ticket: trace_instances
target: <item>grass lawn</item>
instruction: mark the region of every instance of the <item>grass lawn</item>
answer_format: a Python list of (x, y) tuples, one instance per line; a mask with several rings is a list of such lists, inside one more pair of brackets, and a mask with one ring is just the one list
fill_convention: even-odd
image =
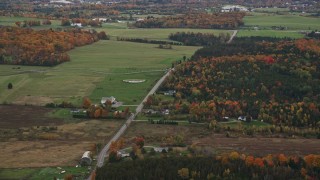
[[(63, 100), (79, 104), (81, 103), (84, 96), (89, 96), (98, 100), (102, 96), (114, 96), (126, 104), (137, 104), (132, 100), (135, 99), (140, 102), (144, 96), (158, 78), (160, 78), (166, 68), (171, 67), (171, 62), (182, 59), (185, 54), (188, 58), (200, 47), (173, 46), (173, 49), (158, 49), (157, 45), (149, 44), (112, 41), (100, 41), (91, 45), (77, 48), (69, 52), (72, 61), (53, 67), (19, 66), (3, 65), (0, 66), (0, 103), (20, 102), (43, 105), (49, 102), (59, 102)], [(137, 85), (122, 82), (123, 79), (146, 79), (146, 82)], [(13, 85), (13, 89), (8, 91), (7, 87), (10, 81)]]
[(244, 21), (245, 26), (258, 26), (258, 27), (271, 29), (272, 26), (278, 26), (287, 27), (289, 31), (290, 30), (313, 30), (320, 29), (320, 18), (309, 17), (290, 14), (286, 15), (263, 14), (257, 13), (253, 13), (252, 16), (245, 16)]

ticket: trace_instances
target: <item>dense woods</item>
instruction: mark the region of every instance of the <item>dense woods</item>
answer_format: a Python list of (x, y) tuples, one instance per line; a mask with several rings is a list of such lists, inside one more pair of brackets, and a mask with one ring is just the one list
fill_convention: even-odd
[(249, 115), (256, 119), (263, 120), (271, 124), (301, 127), (306, 127), (311, 126), (315, 128), (319, 126), (320, 108), (320, 74), (318, 70), (320, 66), (318, 59), (320, 54), (320, 42), (316, 40), (299, 39), (294, 41), (264, 42), (253, 43), (254, 45), (251, 50), (244, 46), (234, 46), (234, 55), (225, 56), (223, 48), (217, 50), (211, 47), (205, 48), (217, 53), (218, 57), (212, 57), (215, 53), (207, 57), (201, 57), (201, 50), (197, 52), (197, 59), (176, 65), (175, 70), (165, 83), (162, 90), (176, 90), (175, 101), (171, 107), (176, 113), (189, 114), (191, 120), (196, 121), (203, 121), (220, 120), (223, 116), (236, 117), (243, 115)]
[(109, 163), (96, 171), (96, 180), (109, 179), (179, 179), (245, 179), (314, 179), (320, 176), (320, 156), (311, 154), (304, 157), (292, 156), (287, 156), (283, 154), (275, 155), (268, 155), (264, 157), (255, 157), (251, 155), (240, 154), (236, 152), (230, 152), (232, 153), (211, 157), (166, 157), (165, 153), (163, 154), (163, 158), (153, 158), (139, 159), (132, 161), (126, 161), (114, 163)]
[(181, 32), (177, 32), (177, 33), (169, 35), (169, 39), (176, 41), (182, 42), (184, 45), (189, 46), (211, 46), (218, 43), (218, 44), (223, 43), (229, 40), (230, 38), (230, 34), (228, 34), (220, 33), (219, 36), (216, 36), (212, 33), (205, 33)]
[(88, 31), (77, 29), (72, 29), (57, 31), (59, 30), (41, 30), (37, 31), (29, 28), (9, 27), (0, 27), (0, 64), (12, 64), (27, 65), (50, 66), (56, 65), (63, 62), (69, 61), (70, 59), (69, 55), (66, 52), (74, 48), (74, 47), (86, 45), (91, 44), (101, 39), (106, 39), (107, 37), (104, 32)]
[(170, 41), (162, 40), (158, 40), (143, 38), (135, 38), (121, 37), (117, 37), (117, 41), (126, 41), (140, 43), (145, 43), (156, 44), (160, 44), (165, 45), (163, 44), (178, 45), (183, 45), (182, 43), (178, 42)]
[(191, 13), (193, 14), (180, 15), (155, 18), (150, 16), (145, 19), (141, 21), (138, 21), (133, 25), (140, 28), (193, 28), (214, 29), (233, 29), (244, 24), (242, 20), (245, 14), (243, 13), (216, 13), (212, 14), (202, 13)]

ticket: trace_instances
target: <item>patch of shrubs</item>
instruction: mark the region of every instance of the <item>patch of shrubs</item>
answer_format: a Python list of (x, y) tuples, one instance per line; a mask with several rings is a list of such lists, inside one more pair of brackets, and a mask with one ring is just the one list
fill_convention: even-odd
[(178, 125), (178, 122), (177, 121), (169, 120), (157, 120), (149, 119), (149, 121), (148, 119), (149, 123), (154, 124), (158, 124), (173, 125)]
[(76, 106), (69, 102), (66, 102), (64, 101), (59, 104), (52, 103), (48, 103), (44, 106), (46, 107), (51, 108), (75, 108)]

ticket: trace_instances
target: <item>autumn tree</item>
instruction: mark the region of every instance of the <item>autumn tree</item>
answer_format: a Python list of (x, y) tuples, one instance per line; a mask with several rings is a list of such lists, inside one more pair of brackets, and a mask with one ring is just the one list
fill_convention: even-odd
[(82, 105), (83, 108), (88, 109), (92, 104), (91, 100), (87, 97), (84, 97)]
[(178, 175), (183, 179), (189, 179), (189, 169), (187, 168), (180, 168), (182, 169), (178, 170)]

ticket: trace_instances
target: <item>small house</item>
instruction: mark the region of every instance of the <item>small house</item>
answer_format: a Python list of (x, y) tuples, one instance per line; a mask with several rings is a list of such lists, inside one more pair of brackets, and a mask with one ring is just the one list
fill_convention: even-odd
[(77, 27), (81, 28), (82, 26), (82, 24), (80, 23), (71, 23), (71, 26), (76, 27)]
[(110, 101), (112, 105), (113, 104), (116, 102), (116, 98), (112, 96), (110, 97), (102, 97), (101, 102), (101, 104), (104, 104), (108, 101)]
[(169, 148), (167, 147), (154, 147), (154, 149), (153, 147), (154, 151), (160, 153), (164, 151), (168, 152)]
[(117, 152), (118, 156), (122, 157), (120, 158), (130, 157), (130, 153), (128, 153), (124, 151), (119, 151)]
[(244, 116), (239, 116), (238, 119), (240, 121), (246, 121), (246, 117)]
[(86, 153), (85, 151), (81, 159), (80, 164), (83, 165), (90, 165), (92, 163), (91, 152), (90, 151), (86, 151)]
[(165, 94), (163, 95), (172, 96), (176, 94), (176, 91), (174, 90), (170, 90), (163, 93)]
[(164, 109), (164, 111), (163, 109), (161, 113), (164, 115), (169, 115), (170, 114), (170, 110), (168, 109)]

